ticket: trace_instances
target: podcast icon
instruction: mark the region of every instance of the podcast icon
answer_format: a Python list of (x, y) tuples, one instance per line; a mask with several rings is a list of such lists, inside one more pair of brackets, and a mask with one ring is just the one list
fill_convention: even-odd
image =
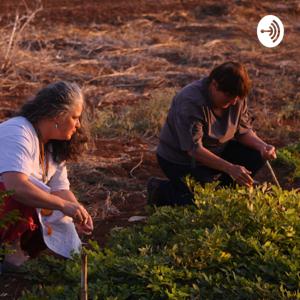
[(258, 24), (257, 29), (257, 35), (260, 42), (260, 43), (266, 47), (270, 48), (275, 47), (282, 41), (284, 34), (284, 28), (283, 24), (279, 18), (273, 15), (267, 15), (262, 18)]

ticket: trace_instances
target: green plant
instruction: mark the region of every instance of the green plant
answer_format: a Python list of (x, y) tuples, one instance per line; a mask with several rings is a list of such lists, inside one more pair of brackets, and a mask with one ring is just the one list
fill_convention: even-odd
[(275, 164), (278, 163), (276, 164), (282, 165), (291, 169), (290, 180), (295, 180), (296, 178), (300, 178), (300, 143), (296, 144), (293, 144), (278, 150), (277, 157), (278, 155), (277, 161), (276, 159)]
[(92, 125), (92, 131), (94, 135), (110, 137), (123, 136), (153, 136), (158, 134), (165, 120), (166, 116), (174, 91), (173, 89), (164, 89), (152, 93), (150, 100), (139, 101), (136, 105), (129, 106), (125, 106), (117, 112), (113, 111), (112, 108), (107, 108), (97, 113), (95, 120)]
[[(296, 190), (286, 191), (273, 186), (262, 186), (258, 188), (217, 189), (215, 184), (206, 185), (205, 189), (188, 178), (188, 184), (195, 195), (195, 206), (183, 207), (163, 207), (154, 209), (146, 224), (112, 232), (109, 248), (101, 250), (95, 242), (91, 242), (91, 250), (84, 250), (88, 253), (89, 293), (90, 299), (300, 299), (300, 223), (299, 219), (300, 207), (300, 197)], [(73, 260), (63, 261), (49, 257), (33, 262), (30, 268), (29, 278), (37, 284), (32, 292), (26, 292), (21, 299), (77, 299), (80, 289), (80, 258), (76, 255)]]

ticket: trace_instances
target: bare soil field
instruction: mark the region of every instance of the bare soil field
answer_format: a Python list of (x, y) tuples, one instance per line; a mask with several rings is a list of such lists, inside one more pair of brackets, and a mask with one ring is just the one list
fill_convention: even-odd
[[(215, 66), (227, 60), (240, 61), (246, 65), (253, 83), (249, 101), (255, 130), (267, 141), (278, 147), (300, 141), (300, 107), (300, 54), (299, 50), (300, 40), (300, 1), (252, 1), (236, 0), (222, 1), (164, 0), (158, 1), (54, 0), (32, 1), (1, 0), (0, 5), (0, 119), (4, 120), (14, 114), (20, 105), (42, 86), (51, 82), (61, 80), (75, 81), (83, 86), (86, 98), (88, 118), (93, 124), (98, 112), (107, 107), (116, 113), (125, 106), (132, 106), (149, 101), (153, 92), (164, 94), (169, 87), (178, 90), (190, 82), (206, 75)], [(94, 217), (95, 229), (92, 238), (104, 246), (110, 229), (116, 226), (129, 226), (129, 216), (146, 214), (146, 182), (150, 176), (161, 176), (155, 157), (155, 148), (157, 144), (157, 136), (137, 137), (109, 137), (97, 135), (80, 162), (69, 164), (69, 171), (72, 187)], [(256, 34), (257, 24), (262, 17), (273, 13), (283, 21), (285, 28), (285, 36), (279, 47), (268, 49), (259, 44)], [(7, 276), (0, 279), (0, 299), (17, 299), (24, 287), (30, 287), (30, 283), (19, 277)], [(285, 170), (276, 170), (284, 187), (292, 187), (284, 178)], [(267, 170), (263, 170), (258, 177), (262, 180), (272, 180)], [(15, 27), (13, 43), (9, 44)]]

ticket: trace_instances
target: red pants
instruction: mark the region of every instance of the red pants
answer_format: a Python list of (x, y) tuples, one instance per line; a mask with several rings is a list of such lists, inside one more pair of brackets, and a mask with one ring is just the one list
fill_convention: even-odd
[[(5, 224), (5, 228), (0, 228), (0, 244), (5, 243), (9, 243), (14, 241), (20, 238), (22, 249), (28, 253), (32, 257), (37, 256), (40, 251), (45, 249), (46, 247), (43, 240), (39, 222), (37, 214), (35, 208), (27, 206), (17, 201), (12, 196), (8, 196), (3, 199), (4, 201), (0, 206), (0, 220), (9, 213), (14, 211), (18, 212), (18, 220)], [(4, 184), (0, 182), (0, 191), (5, 191)]]

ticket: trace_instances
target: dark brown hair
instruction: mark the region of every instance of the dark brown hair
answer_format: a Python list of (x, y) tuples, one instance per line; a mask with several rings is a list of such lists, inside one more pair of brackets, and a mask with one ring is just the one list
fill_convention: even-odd
[(244, 66), (237, 62), (227, 62), (218, 66), (212, 70), (209, 76), (209, 83), (215, 80), (218, 86), (218, 90), (219, 90), (231, 96), (238, 96), (241, 98), (245, 98), (250, 91), (251, 83), (247, 72)]
[[(70, 110), (77, 102), (82, 102), (84, 106), (84, 99), (80, 87), (75, 83), (61, 81), (49, 85), (39, 91), (34, 98), (27, 102), (22, 106), (18, 115), (27, 118), (34, 126), (40, 119), (51, 118), (57, 116)], [(60, 163), (66, 160), (76, 160), (82, 153), (84, 147), (88, 140), (87, 132), (85, 126), (84, 116), (83, 113), (80, 119), (81, 126), (72, 137), (71, 140), (66, 141), (54, 140), (49, 141), (46, 146), (46, 149), (51, 151), (55, 162)]]

